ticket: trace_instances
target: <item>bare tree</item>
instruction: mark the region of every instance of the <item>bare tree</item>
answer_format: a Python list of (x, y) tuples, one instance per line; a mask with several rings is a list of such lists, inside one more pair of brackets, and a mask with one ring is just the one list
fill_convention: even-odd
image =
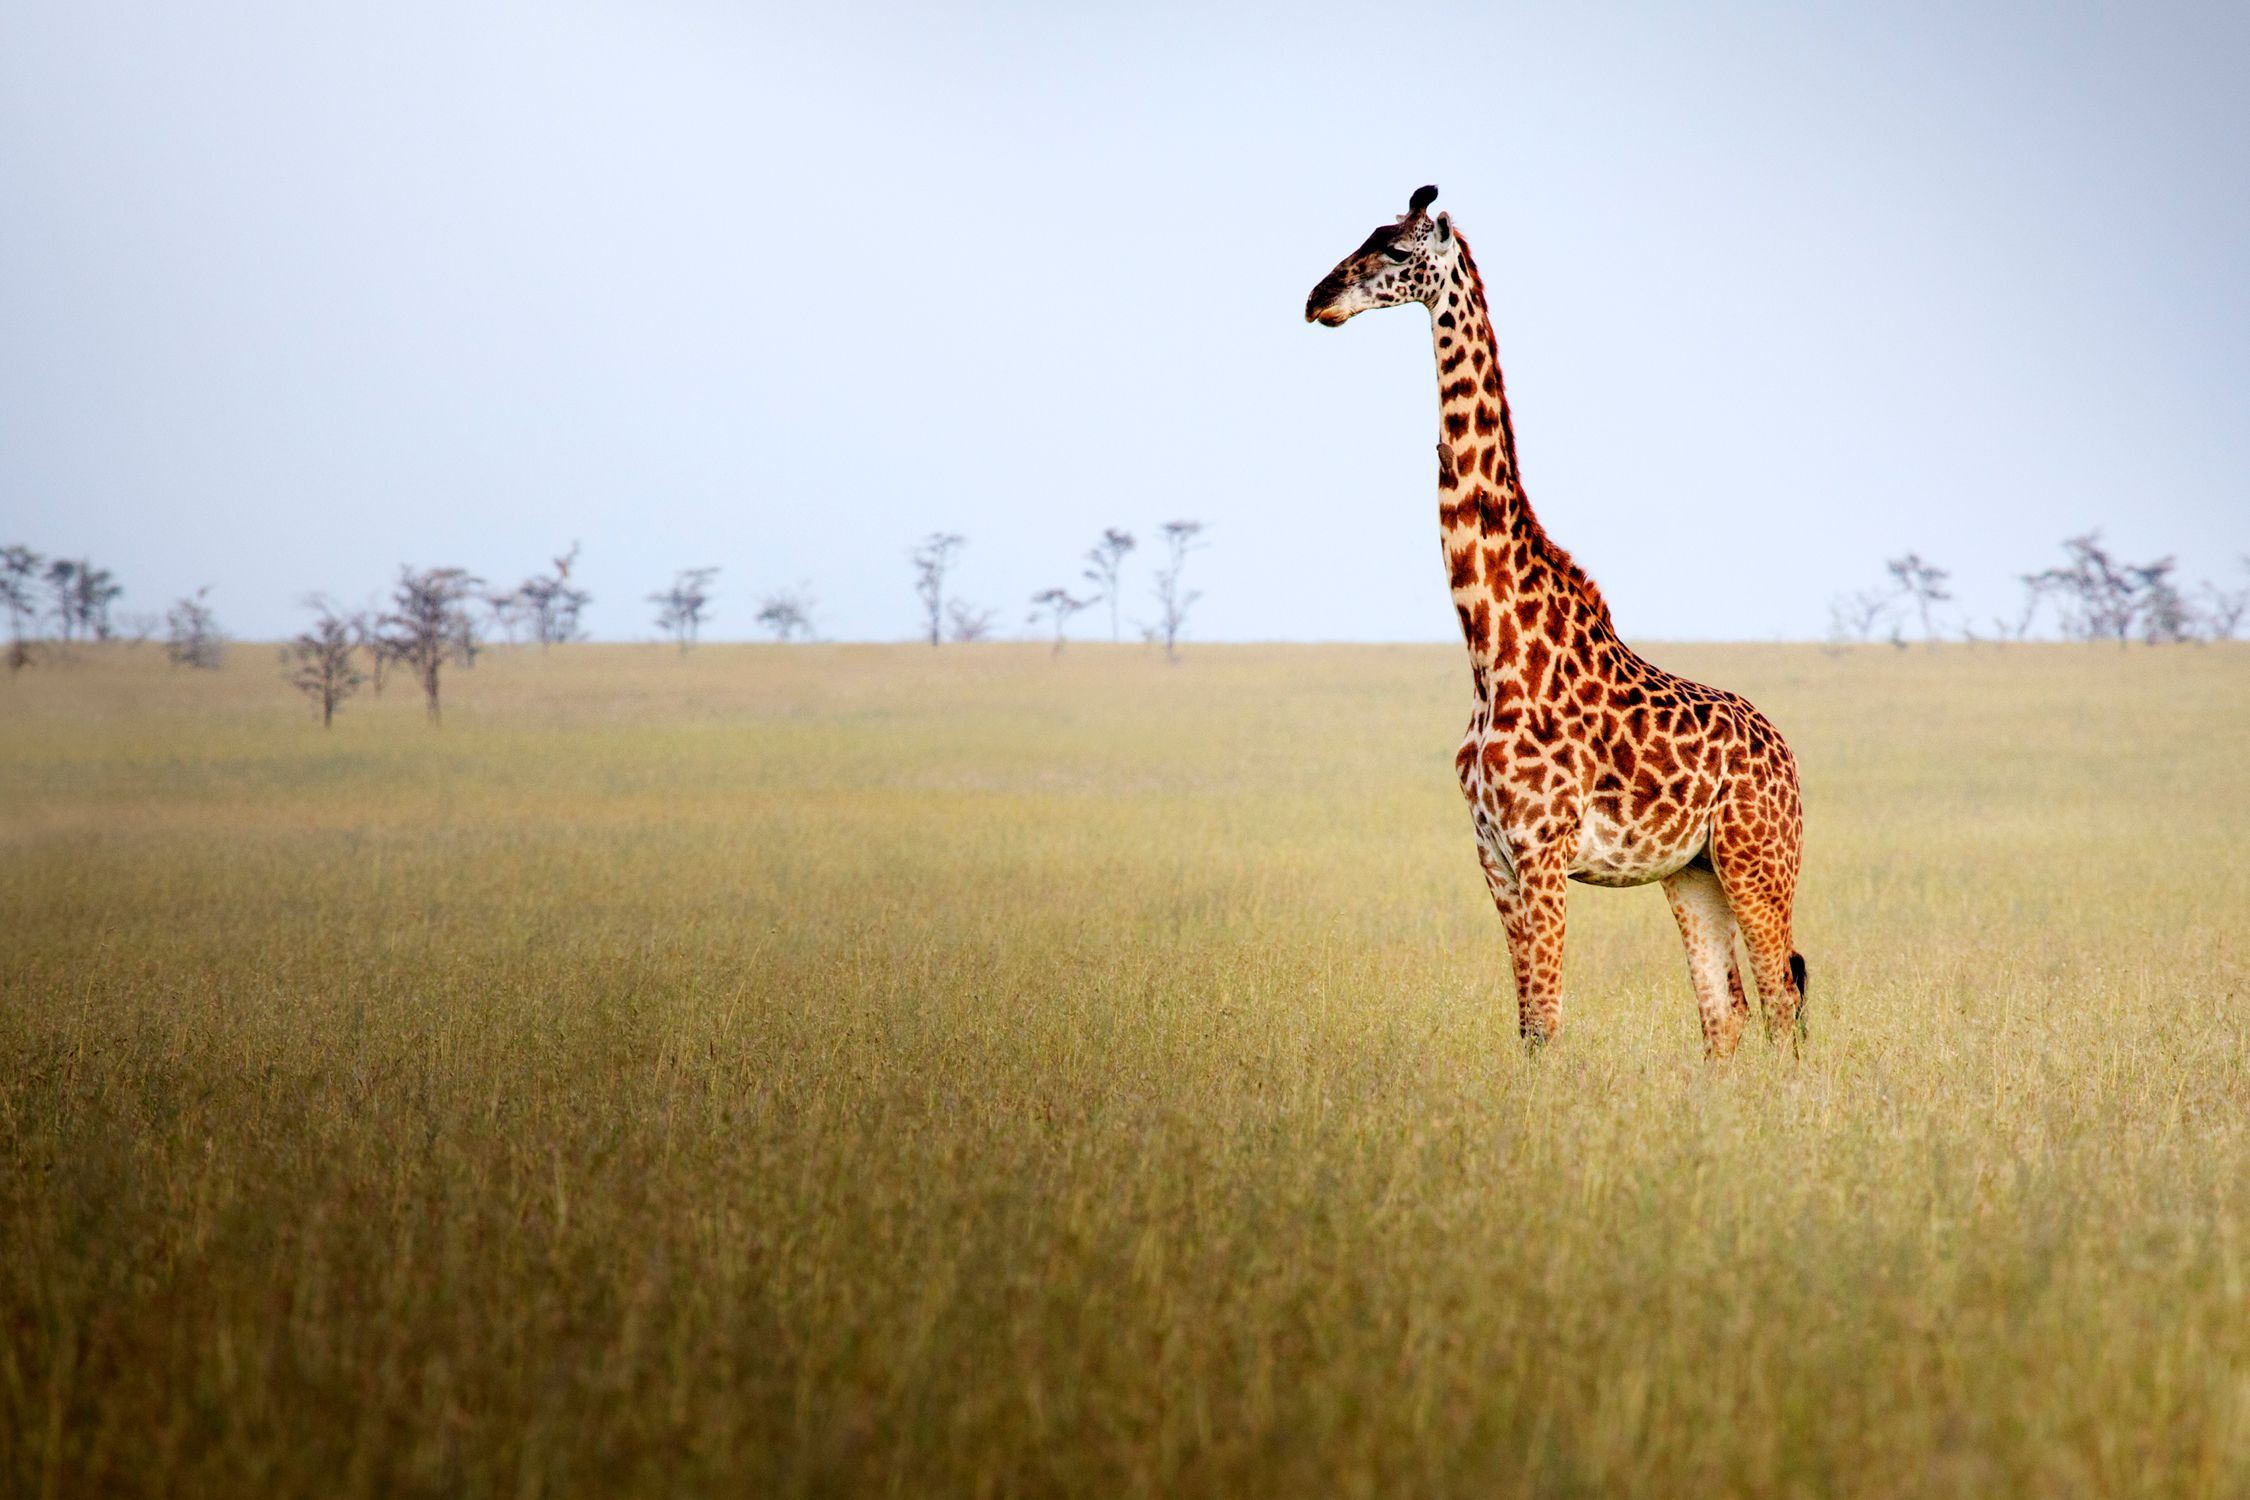
[(932, 532), (909, 553), (917, 573), (915, 589), (924, 613), (927, 640), (933, 648), (940, 644), (942, 626), (946, 619), (944, 604), (944, 582), (956, 552), (967, 543), (961, 534)]
[(216, 669), (223, 663), (224, 639), (215, 615), (206, 602), (211, 587), (207, 584), (192, 595), (175, 601), (167, 613), (167, 655), (173, 665), (209, 670)]
[(283, 661), (289, 669), (289, 681), (321, 708), (323, 728), (331, 727), (336, 708), (366, 681), (354, 658), (359, 636), (352, 621), (337, 615), (324, 600), (307, 601), (320, 612), (313, 626), (283, 648)]
[(1851, 594), (1835, 596), (1830, 602), (1831, 637), (1838, 641), (1870, 641), (1875, 633), (1894, 613), (1895, 601), (1892, 596), (1864, 589)]
[(553, 559), (554, 572), (534, 575), (516, 589), (533, 637), (543, 650), (552, 645), (581, 639), (579, 615), (592, 600), (591, 594), (571, 584), (572, 571), (581, 547), (574, 541), (569, 550)]
[(2034, 582), (2060, 601), (2061, 627), (2067, 637), (2086, 640), (2112, 638), (2122, 645), (2130, 634), (2135, 609), (2132, 578), (2102, 545), (2097, 530), (2063, 542), (2067, 563), (2030, 576)]
[(58, 636), (66, 645), (74, 638), (78, 616), (75, 600), (75, 582), (78, 566), (74, 560), (58, 558), (51, 561), (44, 576), (51, 598), (50, 612), (56, 623)]
[(45, 579), (53, 599), (52, 610), (65, 643), (79, 638), (107, 640), (111, 633), (110, 608), (123, 591), (108, 570), (95, 567), (88, 559), (73, 560), (57, 558), (48, 564)]
[(1063, 588), (1057, 587), (1044, 590), (1032, 597), (1033, 610), (1029, 618), (1035, 624), (1045, 615), (1053, 625), (1053, 654), (1059, 654), (1065, 643), (1065, 631), (1069, 618), (1076, 613), (1092, 606), (1098, 600), (1076, 598)]
[(1932, 605), (1949, 601), (1952, 597), (1946, 586), (1950, 573), (1920, 558), (1918, 553), (1910, 552), (1900, 557), (1886, 560), (1885, 567), (1918, 614), (1925, 641), (1934, 642), (1936, 637), (1931, 615)]
[(1136, 538), (1130, 533), (1114, 527), (1105, 529), (1101, 540), (1085, 556), (1089, 563), (1082, 576), (1098, 585), (1100, 591), (1095, 598), (1107, 600), (1111, 619), (1113, 644), (1119, 640), (1119, 580), (1123, 559), (1137, 547)]
[(2056, 583), (2049, 570), (2045, 572), (2017, 575), (2025, 593), (2023, 605), (2010, 631), (2015, 639), (2021, 640), (2027, 637), (2042, 605), (2056, 591)]
[(11, 676), (30, 662), (32, 656), (26, 628), (36, 619), (38, 611), (36, 588), (44, 558), (21, 544), (0, 548), (0, 605), (4, 605), (9, 615), (10, 637), (8, 660)]
[(2112, 640), (2124, 646), (2139, 627), (2149, 639), (2167, 638), (2174, 621), (2177, 591), (2169, 581), (2175, 563), (2168, 557), (2149, 564), (2126, 563), (2102, 544), (2098, 530), (2064, 540), (2065, 565), (2025, 577), (2027, 587), (2053, 595), (2060, 601), (2060, 625), (2066, 637), (2083, 640)]
[[(2205, 601), (2201, 611), (2212, 640), (2232, 640), (2237, 633), (2246, 614), (2250, 612), (2250, 582), (2230, 589), (2207, 580), (2203, 585)], [(2240, 559), (2245, 573), (2250, 573), (2250, 555)]]
[(353, 613), (346, 621), (352, 633), (355, 644), (367, 652), (369, 684), (377, 697), (382, 696), (392, 655), (390, 644), (381, 627), (381, 617), (374, 608)]
[(459, 568), (414, 569), (402, 566), (400, 581), (394, 592), (392, 610), (377, 622), (384, 652), (416, 673), (425, 693), (428, 715), (433, 723), (440, 722), (440, 672), (444, 662), (472, 660), (475, 642), (474, 623), (466, 608), (481, 580)]
[(1167, 543), (1167, 562), (1157, 570), (1153, 593), (1159, 605), (1159, 616), (1152, 633), (1162, 640), (1168, 660), (1177, 660), (1177, 642), (1191, 608), (1202, 596), (1200, 591), (1184, 589), (1182, 575), (1187, 556), (1205, 545), (1197, 540), (1206, 524), (1196, 520), (1178, 519), (1164, 524), (1162, 528)]
[(709, 604), (711, 582), (719, 571), (718, 566), (679, 570), (669, 589), (648, 596), (649, 602), (659, 605), (656, 626), (676, 640), (683, 654), (697, 642), (701, 624)]
[(967, 643), (985, 640), (990, 637), (997, 614), (994, 610), (977, 607), (957, 598), (949, 602), (947, 610), (947, 627), (950, 638), (957, 643)]
[(799, 638), (810, 639), (814, 633), (812, 613), (815, 601), (804, 586), (766, 594), (760, 601), (755, 617), (759, 626), (771, 633), (776, 641), (785, 643)]
[(2151, 645), (2189, 641), (2197, 638), (2199, 622), (2192, 607), (2173, 579), (2176, 568), (2175, 558), (2167, 557), (2149, 564), (2132, 565), (2129, 570), (2134, 580), (2140, 631), (2145, 642)]

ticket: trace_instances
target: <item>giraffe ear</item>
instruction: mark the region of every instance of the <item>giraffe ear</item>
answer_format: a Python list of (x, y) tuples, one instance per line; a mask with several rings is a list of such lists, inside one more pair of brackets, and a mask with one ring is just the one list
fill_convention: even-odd
[(1446, 213), (1440, 213), (1436, 219), (1437, 238), (1442, 242), (1451, 238), (1450, 218)]

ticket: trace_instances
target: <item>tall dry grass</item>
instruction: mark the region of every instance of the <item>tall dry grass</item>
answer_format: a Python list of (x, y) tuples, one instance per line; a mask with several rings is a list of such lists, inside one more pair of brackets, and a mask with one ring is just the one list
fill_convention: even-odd
[(1809, 851), (1798, 938), (1812, 966), (1812, 1047), (1797, 1065), (1752, 1041), (1729, 1067), (1703, 1065), (1682, 955), (1654, 892), (1574, 891), (1564, 1043), (1527, 1062), (1450, 765), (1467, 695), (1459, 653), (1439, 648), (1201, 648), (1176, 668), (1130, 649), (612, 648), (493, 656), (453, 681), (441, 731), (397, 687), (320, 732), (253, 649), (218, 676), (169, 672), (146, 651), (83, 655), (0, 684), (0, 1489), (27, 1494), (2245, 1495), (2250, 1485), (2250, 650), (1656, 648), (1660, 662), (1749, 693), (1792, 737), (1808, 783)]

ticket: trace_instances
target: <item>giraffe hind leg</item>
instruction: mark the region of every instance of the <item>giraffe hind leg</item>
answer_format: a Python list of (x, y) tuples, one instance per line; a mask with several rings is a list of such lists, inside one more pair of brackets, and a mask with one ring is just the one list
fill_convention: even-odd
[(1668, 877), (1661, 882), (1685, 946), (1708, 1058), (1723, 1059), (1733, 1054), (1749, 1010), (1733, 955), (1738, 922), (1721, 883), (1709, 867), (1697, 863)]
[(1746, 1021), (1749, 1013), (1749, 1003), (1742, 975), (1739, 933), (1738, 927), (1730, 935), (1727, 958), (1727, 979), (1731, 1010), (1735, 1017), (1734, 1025), (1738, 1031)]
[(1720, 882), (1733, 909), (1747, 952), (1769, 1036), (1789, 1036), (1793, 1046), (1805, 1037), (1801, 1011), (1803, 960), (1794, 950), (1791, 933), (1791, 881), (1779, 878), (1781, 872), (1767, 868), (1760, 851), (1754, 849), (1732, 858), (1723, 845), (1713, 851), (1720, 856), (1713, 861)]

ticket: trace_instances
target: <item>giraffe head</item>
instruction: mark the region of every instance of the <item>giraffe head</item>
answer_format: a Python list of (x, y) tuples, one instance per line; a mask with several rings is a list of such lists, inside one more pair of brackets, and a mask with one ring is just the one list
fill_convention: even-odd
[(1414, 190), (1407, 214), (1394, 223), (1377, 228), (1358, 249), (1338, 264), (1313, 290), (1306, 304), (1306, 319), (1334, 327), (1367, 310), (1412, 302), (1431, 303), (1444, 284), (1446, 264), (1458, 245), (1446, 215), (1430, 216), (1427, 211), (1439, 191), (1432, 185)]

